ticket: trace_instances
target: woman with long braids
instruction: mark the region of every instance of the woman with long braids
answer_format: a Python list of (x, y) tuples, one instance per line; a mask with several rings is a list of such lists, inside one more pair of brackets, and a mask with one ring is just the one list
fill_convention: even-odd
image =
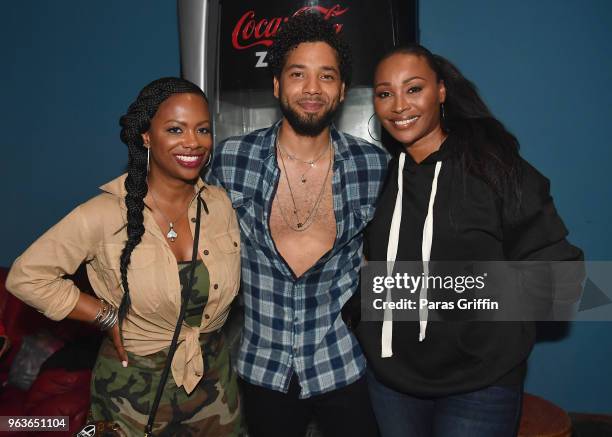
[[(459, 261), (582, 260), (582, 252), (566, 241), (567, 231), (553, 204), (547, 179), (520, 157), (518, 142), (491, 113), (472, 84), (447, 60), (418, 45), (395, 48), (378, 63), (374, 83), (374, 108), (381, 125), (398, 144), (398, 156), (390, 162), (388, 179), (379, 199), (375, 216), (366, 231), (364, 252), (368, 261), (416, 261), (425, 269), (428, 261)], [(501, 437), (517, 435), (527, 358), (534, 343), (535, 329), (533, 322), (499, 322), (444, 320), (428, 322), (427, 311), (421, 311), (415, 321), (394, 321), (387, 317), (383, 322), (362, 321), (357, 328), (357, 334), (368, 360), (368, 380), (373, 406), (383, 437), (457, 437)]]
[[(121, 140), (128, 146), (128, 170), (126, 174), (102, 186), (102, 193), (79, 206), (37, 240), (13, 265), (6, 285), (10, 291), (54, 320), (70, 318), (93, 323), (110, 334), (102, 344), (93, 373), (91, 408), (92, 421), (115, 421), (127, 435), (142, 435), (148, 422), (153, 434), (159, 436), (235, 436), (243, 433), (236, 379), (230, 365), (229, 349), (221, 330), (239, 286), (240, 238), (236, 218), (227, 195), (221, 189), (205, 184), (198, 175), (210, 159), (212, 148), (211, 124), (206, 96), (196, 85), (180, 78), (163, 78), (146, 85), (121, 119)], [(74, 273), (81, 263), (86, 263), (88, 276), (96, 297), (83, 293), (63, 275)]]

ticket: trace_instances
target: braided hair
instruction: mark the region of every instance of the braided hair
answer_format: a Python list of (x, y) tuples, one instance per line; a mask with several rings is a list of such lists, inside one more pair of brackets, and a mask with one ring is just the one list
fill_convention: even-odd
[(142, 134), (149, 130), (151, 122), (161, 103), (174, 94), (181, 93), (188, 93), (200, 95), (207, 101), (206, 96), (198, 86), (184, 79), (173, 77), (166, 77), (155, 80), (143, 88), (136, 99), (129, 107), (126, 114), (120, 117), (119, 123), (121, 127), (120, 138), (128, 147), (128, 173), (125, 183), (126, 193), (125, 202), (127, 210), (126, 241), (120, 257), (120, 269), (121, 281), (124, 292), (119, 308), (119, 322), (123, 322), (128, 313), (131, 304), (128, 280), (128, 269), (133, 251), (140, 242), (145, 230), (143, 222), (144, 199), (148, 193), (147, 176), (147, 149), (144, 145)]

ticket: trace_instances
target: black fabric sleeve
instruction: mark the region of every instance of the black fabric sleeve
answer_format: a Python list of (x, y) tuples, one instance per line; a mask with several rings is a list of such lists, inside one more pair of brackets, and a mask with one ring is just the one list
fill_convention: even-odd
[(518, 208), (509, 206), (504, 201), (504, 250), (509, 261), (534, 261), (529, 263), (522, 263), (518, 271), (520, 275), (520, 290), (523, 294), (525, 308), (533, 311), (539, 316), (535, 320), (571, 320), (575, 311), (575, 305), (582, 293), (585, 275), (584, 258), (582, 250), (567, 241), (568, 232), (554, 205), (550, 192), (550, 182), (531, 165), (523, 160), (521, 184), (522, 197)]
[(522, 163), (521, 198), (518, 209), (509, 202), (504, 202), (503, 222), (504, 226), (504, 249), (507, 260), (579, 261), (584, 259), (582, 251), (567, 241), (568, 232), (554, 205), (550, 192), (550, 181), (523, 159)]

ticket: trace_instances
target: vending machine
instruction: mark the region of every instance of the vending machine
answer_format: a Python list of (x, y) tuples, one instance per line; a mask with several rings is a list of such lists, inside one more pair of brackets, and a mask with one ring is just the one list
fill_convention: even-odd
[(418, 41), (418, 19), (417, 0), (345, 0), (323, 1), (271, 0), (178, 0), (178, 9), (182, 76), (200, 86), (208, 94), (216, 142), (235, 135), (242, 135), (253, 130), (269, 126), (281, 118), (279, 106), (273, 95), (272, 75), (267, 67), (267, 53), (274, 36), (291, 15), (315, 11), (331, 22), (350, 44), (353, 58), (353, 80), (335, 123), (339, 129), (372, 142), (378, 142), (381, 138), (380, 127), (373, 116), (372, 95), (373, 71), (378, 58), (393, 46)]

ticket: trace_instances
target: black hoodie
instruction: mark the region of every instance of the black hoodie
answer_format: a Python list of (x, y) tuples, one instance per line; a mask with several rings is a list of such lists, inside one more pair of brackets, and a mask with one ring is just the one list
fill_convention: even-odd
[[(554, 206), (549, 189), (549, 181), (521, 158), (521, 195), (520, 210), (512, 212), (505, 204), (503, 196), (499, 196), (481, 179), (461, 169), (457, 143), (450, 135), (439, 149), (418, 164), (406, 153), (403, 175), (402, 215), (396, 261), (422, 261), (423, 228), (427, 213), (436, 163), (442, 161), (437, 183), (437, 192), (433, 209), (433, 235), (430, 260), (434, 261), (541, 260), (582, 260), (582, 251), (566, 242), (567, 231)], [(490, 385), (521, 385), (524, 379), (527, 358), (536, 339), (534, 322), (429, 322), (425, 341), (419, 341), (419, 322), (393, 322), (393, 357), (381, 358), (381, 322), (360, 322), (356, 332), (368, 361), (368, 365), (379, 381), (395, 390), (417, 396), (436, 397), (477, 390)], [(374, 218), (366, 230), (364, 252), (368, 261), (386, 261), (391, 221), (397, 194), (398, 158), (390, 162), (387, 182), (381, 194)]]

